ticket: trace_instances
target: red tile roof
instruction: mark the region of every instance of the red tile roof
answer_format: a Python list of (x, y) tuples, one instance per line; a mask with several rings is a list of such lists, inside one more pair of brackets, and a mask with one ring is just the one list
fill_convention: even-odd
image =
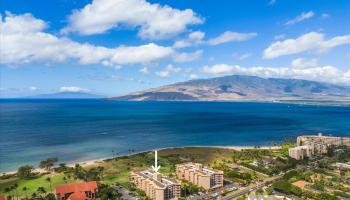
[(85, 192), (89, 191), (93, 193), (95, 193), (96, 190), (97, 192), (97, 185), (96, 181), (92, 181), (90, 182), (86, 182), (71, 184), (67, 184), (59, 186), (56, 187), (55, 191), (56, 195), (64, 196), (66, 194), (71, 194), (68, 199), (71, 200), (83, 200), (87, 197), (85, 197)]
[(0, 195), (0, 200), (5, 200), (5, 197), (1, 196)]
[(77, 192), (73, 193), (71, 196), (70, 194), (69, 200), (85, 200), (85, 195), (83, 193), (79, 192)]

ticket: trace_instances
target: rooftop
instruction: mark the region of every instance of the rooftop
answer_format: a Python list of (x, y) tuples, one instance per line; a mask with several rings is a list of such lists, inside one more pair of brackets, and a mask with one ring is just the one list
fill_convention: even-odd
[(305, 181), (301, 180), (294, 182), (293, 185), (300, 188), (300, 189), (304, 189), (307, 184)]
[(85, 197), (85, 192), (88, 191), (95, 192), (96, 189), (97, 191), (97, 185), (96, 181), (93, 181), (89, 182), (85, 182), (69, 184), (61, 185), (56, 187), (55, 192), (57, 194), (61, 194), (61, 195), (65, 194), (72, 193), (69, 198), (71, 200), (80, 200)]
[(222, 173), (222, 171), (209, 168), (203, 166), (201, 169), (203, 170), (199, 170), (198, 168), (198, 164), (190, 162), (188, 163), (180, 164), (180, 166), (183, 166), (189, 169), (194, 169), (203, 174), (207, 174), (208, 175), (216, 173)]
[(176, 180), (170, 179), (172, 178), (162, 176), (160, 180), (161, 181), (154, 179), (155, 172), (148, 170), (144, 170), (146, 171), (137, 172), (133, 172), (151, 181), (157, 185), (159, 187), (164, 187), (175, 184), (179, 184), (178, 183)]

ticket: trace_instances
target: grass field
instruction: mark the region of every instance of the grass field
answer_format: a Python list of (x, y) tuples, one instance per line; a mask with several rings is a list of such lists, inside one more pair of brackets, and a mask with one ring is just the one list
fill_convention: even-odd
[[(51, 191), (52, 188), (53, 190), (56, 186), (67, 183), (63, 180), (64, 175), (62, 174), (46, 174), (48, 175), (43, 175), (37, 178), (32, 179), (28, 180), (23, 179), (15, 178), (8, 180), (4, 180), (0, 181), (0, 194), (4, 194), (4, 191), (6, 187), (10, 187), (14, 185), (16, 183), (18, 186), (16, 190), (11, 191), (10, 195), (16, 195), (21, 196), (30, 195), (35, 192), (37, 192), (38, 187), (44, 187), (46, 191)], [(72, 183), (72, 182), (76, 182), (79, 180), (69, 179), (65, 181)], [(47, 181), (47, 177), (51, 177), (51, 184)], [(23, 187), (27, 187), (27, 191), (23, 191)]]
[[(197, 147), (192, 147), (190, 148), (181, 148), (165, 149), (158, 152), (159, 160), (161, 167), (160, 171), (170, 176), (175, 176), (175, 165), (184, 162), (199, 162), (210, 166), (210, 165), (214, 166), (216, 162), (219, 162), (223, 160), (232, 160), (232, 154), (236, 150), (219, 148)], [(154, 161), (154, 157), (153, 152), (147, 152), (134, 155), (105, 160), (85, 167), (86, 170), (99, 166), (104, 167), (102, 183), (115, 184), (117, 183), (129, 188), (129, 175), (132, 170), (141, 170), (150, 168)], [(43, 175), (38, 178), (27, 180), (20, 179), (15, 177), (10, 179), (0, 180), (0, 194), (4, 196), (4, 189), (17, 183), (18, 186), (17, 191), (17, 196), (25, 196), (25, 192), (21, 189), (24, 187), (28, 187), (27, 195), (30, 195), (34, 192), (36, 192), (38, 187), (44, 187), (46, 191), (50, 191), (55, 188), (55, 186), (66, 183), (63, 181), (64, 174), (60, 173), (50, 173), (52, 174)], [(70, 178), (66, 181), (69, 183), (83, 181)], [(49, 182), (47, 181), (47, 177), (51, 177), (51, 188)], [(12, 195), (14, 195), (16, 191), (12, 191)]]

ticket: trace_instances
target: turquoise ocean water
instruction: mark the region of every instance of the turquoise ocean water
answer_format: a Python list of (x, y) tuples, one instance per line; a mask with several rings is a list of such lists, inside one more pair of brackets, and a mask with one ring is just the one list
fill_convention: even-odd
[(130, 153), (131, 148), (136, 152), (156, 148), (182, 146), (231, 145), (269, 145), (282, 142), (286, 138), (294, 138), (301, 134), (312, 134), (320, 132), (327, 134), (350, 136), (350, 106), (327, 106), (272, 103), (184, 102), (125, 102), (101, 100), (3, 100), (0, 103), (0, 172), (14, 170), (19, 166), (25, 164), (35, 164), (39, 161), (48, 157), (54, 156), (59, 158), (60, 162), (67, 162), (82, 161), (110, 157), (115, 153), (121, 155)]

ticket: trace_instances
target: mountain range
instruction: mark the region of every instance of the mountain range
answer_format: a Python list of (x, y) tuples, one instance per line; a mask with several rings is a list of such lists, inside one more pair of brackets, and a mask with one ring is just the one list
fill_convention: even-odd
[(254, 76), (236, 75), (232, 75), (228, 76), (206, 79), (199, 79), (168, 85), (139, 92), (132, 93), (124, 96), (113, 97), (110, 99), (117, 100), (140, 101), (184, 101), (188, 100), (195, 101), (268, 101), (311, 100), (322, 101), (326, 100), (335, 101), (350, 101), (350, 87), (331, 84), (313, 81), (297, 79), (263, 78)]

